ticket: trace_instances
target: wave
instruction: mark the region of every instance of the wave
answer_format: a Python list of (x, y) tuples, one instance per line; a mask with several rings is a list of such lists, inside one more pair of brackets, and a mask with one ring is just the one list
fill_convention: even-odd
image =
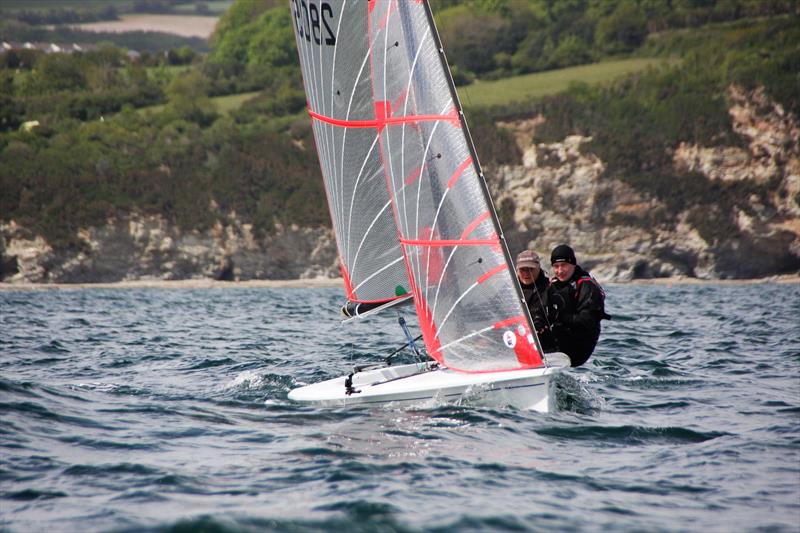
[(577, 427), (565, 426), (547, 427), (539, 428), (533, 431), (541, 435), (572, 440), (590, 440), (594, 442), (599, 442), (631, 445), (654, 444), (666, 444), (699, 443), (729, 435), (728, 433), (715, 431), (701, 432), (683, 427), (657, 427), (635, 426), (629, 425), (615, 426), (582, 425)]

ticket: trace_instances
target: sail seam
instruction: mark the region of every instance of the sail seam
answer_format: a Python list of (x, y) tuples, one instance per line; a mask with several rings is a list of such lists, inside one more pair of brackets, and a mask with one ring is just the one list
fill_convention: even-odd
[(458, 306), (463, 299), (467, 297), (467, 296), (474, 288), (478, 286), (478, 282), (476, 281), (465, 290), (456, 300), (452, 305), (442, 320), (438, 325), (437, 331), (435, 337), (438, 339), (440, 335), (444, 328), (445, 324), (453, 312)]
[(482, 275), (482, 276), (478, 278), (477, 283), (481, 284), (496, 274), (509, 268), (507, 264), (501, 264), (496, 267)]
[(480, 215), (466, 228), (461, 236), (461, 239), (465, 239), (469, 235), (485, 220), (491, 216), (490, 211), (486, 211)]
[(493, 329), (493, 325), (488, 327), (474, 331), (460, 338), (443, 345), (439, 349), (441, 353), (446, 349), (463, 342), (475, 336), (480, 335), (489, 331)]
[[(377, 143), (378, 139), (377, 134), (372, 144), (367, 155), (363, 161), (357, 177), (353, 187), (348, 215), (347, 234), (346, 241), (348, 244), (347, 257), (352, 270), (355, 271), (357, 258), (366, 239), (375, 224), (370, 224), (367, 232), (365, 232), (351, 262), (350, 259), (351, 245), (350, 247), (352, 217), (355, 198), (362, 175), (371, 154)], [(380, 217), (385, 208), (376, 214), (376, 220)]]
[[(379, 106), (379, 102), (376, 98), (376, 79), (375, 52), (373, 43), (377, 44), (381, 32), (383, 32), (385, 50), (388, 33), (386, 28), (379, 25), (379, 29), (375, 34), (375, 40), (372, 39), (373, 33), (372, 17), (376, 4), (375, 0), (370, 0), (367, 18), (368, 42), (368, 52), (373, 101), (376, 120), (356, 121), (343, 121), (317, 114), (309, 107), (309, 113), (312, 118), (322, 121), (331, 120), (331, 124), (335, 126), (350, 127), (377, 128), (379, 144), (379, 148), (385, 180), (395, 226), (395, 230), (398, 241), (401, 236), (401, 226), (395, 198), (393, 197), (391, 184), (393, 180), (391, 165), (387, 165), (386, 150), (382, 133), (385, 126), (393, 120), (387, 112), (387, 106), (390, 102), (381, 102), (385, 105)], [(416, 285), (410, 266), (409, 259), (406, 255), (406, 250), (400, 245), (403, 262), (405, 267), (409, 285), (412, 294), (417, 294)], [(383, 71), (383, 94), (386, 95), (386, 63), (384, 60)], [(391, 3), (386, 15), (387, 25), (391, 12)]]

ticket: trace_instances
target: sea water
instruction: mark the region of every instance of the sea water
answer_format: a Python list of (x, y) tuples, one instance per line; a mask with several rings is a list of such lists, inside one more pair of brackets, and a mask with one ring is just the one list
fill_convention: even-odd
[(469, 405), (444, 405), (426, 408), (319, 408), (296, 405), (286, 399), (291, 388), (340, 375), (356, 364), (379, 360), (403, 341), (394, 315), (342, 326), (335, 312), (343, 298), (337, 288), (95, 289), (0, 292), (0, 529), (11, 531), (349, 531), (800, 531), (800, 284), (607, 285), (607, 310), (611, 315), (591, 362), (558, 378), (558, 411), (549, 414)]

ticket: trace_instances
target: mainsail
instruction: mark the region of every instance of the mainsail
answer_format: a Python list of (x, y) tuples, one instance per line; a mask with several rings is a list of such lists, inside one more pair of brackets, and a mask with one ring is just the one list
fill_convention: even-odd
[(541, 352), (524, 303), (462, 113), (427, 2), (416, 0), (354, 0), (337, 2), (292, 0), (296, 36), (314, 130), (349, 297), (387, 300), (408, 290), (412, 293), (428, 354), (449, 368), (468, 372), (511, 370), (542, 366)]

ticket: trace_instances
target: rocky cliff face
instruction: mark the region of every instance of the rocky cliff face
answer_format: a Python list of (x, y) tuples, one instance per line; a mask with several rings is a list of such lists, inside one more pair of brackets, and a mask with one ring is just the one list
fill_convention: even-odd
[(79, 236), (85, 245), (83, 252), (56, 251), (41, 237), (32, 235), (12, 222), (0, 225), (0, 232), (3, 257), (2, 273), (4, 282), (55, 282), (68, 283), (121, 281), (125, 280), (210, 278), (220, 280), (289, 279), (338, 276), (338, 266), (335, 245), (330, 231), (323, 228), (278, 227), (274, 235), (259, 239), (253, 235), (251, 224), (242, 224), (234, 214), (207, 232), (185, 232), (167, 223), (163, 218), (135, 216), (121, 220), (109, 220), (106, 226), (82, 230)]
[(552, 247), (562, 242), (572, 243), (580, 262), (591, 269), (599, 279), (614, 280), (678, 276), (706, 279), (758, 277), (798, 272), (800, 265), (800, 146), (797, 119), (772, 101), (760, 90), (748, 93), (737, 87), (731, 87), (729, 93), (734, 130), (747, 140), (747, 147), (727, 146), (706, 147), (682, 144), (673, 153), (675, 171), (698, 173), (707, 180), (750, 181), (771, 186), (767, 202), (755, 196), (739, 199), (749, 210), (738, 209), (732, 214), (737, 226), (718, 242), (708, 242), (691, 222), (689, 205), (685, 211), (669, 213), (672, 224), (626, 225), (625, 220), (647, 220), (649, 215), (668, 209), (657, 198), (639, 192), (607, 173), (604, 163), (596, 155), (580, 150), (587, 138), (573, 135), (556, 144), (533, 144), (531, 140), (542, 117), (502, 125), (512, 130), (523, 153), (522, 165), (495, 168), (494, 196), (501, 213), (509, 211), (504, 206), (513, 206), (513, 222), (505, 225), (511, 248), (531, 248), (548, 257)]
[[(707, 147), (682, 144), (672, 154), (676, 172), (693, 172), (707, 180), (746, 181), (770, 185), (768, 197), (743, 198), (733, 215), (735, 226), (723, 239), (710, 243), (692, 223), (691, 209), (670, 214), (672, 224), (626, 224), (631, 220), (647, 221), (651, 214), (665, 211), (665, 204), (609, 175), (604, 162), (581, 147), (589, 139), (575, 135), (553, 144), (533, 144), (533, 134), (542, 117), (501, 125), (512, 131), (524, 156), (520, 164), (486, 170), (513, 254), (524, 248), (534, 249), (546, 258), (554, 245), (564, 242), (574, 245), (581, 263), (602, 280), (617, 280), (677, 276), (707, 279), (759, 277), (800, 271), (800, 139), (797, 118), (785, 112), (761, 91), (747, 92), (733, 86), (729, 93), (733, 126), (748, 145)], [(159, 217), (132, 215), (128, 218), (111, 220), (104, 226), (80, 230), (79, 237), (84, 243), (82, 252), (55, 250), (42, 238), (10, 221), (0, 224), (0, 279), (5, 282), (102, 282), (128, 280), (208, 278), (230, 280), (332, 277), (339, 276), (335, 244), (331, 231), (323, 228), (277, 228), (275, 234), (257, 239), (250, 226), (232, 213), (207, 232), (183, 231)]]

